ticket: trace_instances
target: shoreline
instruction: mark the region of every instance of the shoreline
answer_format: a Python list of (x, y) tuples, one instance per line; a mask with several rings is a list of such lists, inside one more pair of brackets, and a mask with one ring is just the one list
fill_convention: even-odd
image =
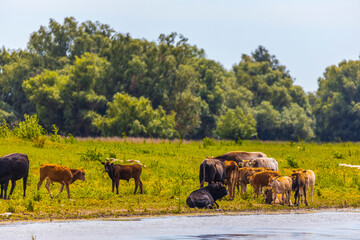
[(306, 214), (326, 212), (360, 212), (360, 208), (348, 207), (342, 208), (330, 207), (328, 208), (312, 208), (308, 209), (304, 208), (298, 209), (278, 209), (274, 210), (268, 209), (260, 210), (256, 209), (252, 209), (241, 211), (226, 211), (218, 210), (206, 212), (180, 213), (151, 214), (145, 215), (135, 215), (112, 217), (86, 217), (72, 218), (70, 219), (60, 218), (18, 219), (4, 218), (0, 219), (0, 225), (22, 224), (43, 223), (53, 222), (56, 223), (66, 222), (87, 221), (140, 221), (143, 219), (156, 218), (179, 217), (206, 217), (227, 216), (244, 215), (242, 216), (251, 215), (270, 215), (293, 214)]

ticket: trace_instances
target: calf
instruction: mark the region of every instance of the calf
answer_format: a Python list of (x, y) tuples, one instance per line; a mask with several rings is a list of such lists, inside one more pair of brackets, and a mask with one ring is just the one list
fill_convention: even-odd
[(313, 201), (313, 192), (315, 184), (315, 174), (312, 170), (308, 170), (296, 169), (298, 170), (293, 170), (294, 174), (296, 172), (303, 172), (305, 175), (307, 181), (307, 185), (308, 187), (311, 191), (310, 193), (311, 197), (311, 201)]
[(295, 201), (294, 203), (297, 207), (300, 203), (300, 196), (303, 195), (304, 195), (305, 201), (305, 205), (308, 206), (307, 197), (307, 186), (308, 180), (305, 179), (307, 178), (303, 172), (296, 172), (292, 174), (291, 173), (292, 183), (292, 190), (295, 191)]
[(267, 186), (269, 187), (265, 187), (263, 195), (265, 202), (265, 203), (270, 204), (280, 204), (284, 205), (284, 203), (282, 199), (282, 195), (281, 194), (277, 194), (277, 196), (275, 200), (273, 196), (273, 191), (271, 187)]
[(212, 184), (218, 182), (222, 182), (220, 183), (224, 184), (226, 176), (226, 172), (224, 164), (219, 160), (211, 158), (207, 158), (201, 163), (200, 167), (199, 176), (200, 184), (200, 188), (203, 187), (205, 182), (208, 182), (208, 184)]
[(233, 161), (224, 161), (224, 163), (226, 171), (226, 181), (228, 186), (229, 198), (231, 200), (233, 200), (235, 196), (235, 187), (237, 186), (238, 190), (239, 189), (238, 185), (239, 175), (239, 169), (237, 163)]
[(226, 154), (215, 157), (215, 159), (217, 159), (221, 161), (229, 160), (230, 161), (235, 161), (240, 167), (243, 160), (249, 160), (259, 158), (265, 158), (267, 157), (266, 154), (265, 154), (261, 152), (253, 152), (237, 151), (227, 152)]
[(258, 172), (270, 170), (272, 169), (264, 168), (252, 168), (244, 167), (239, 169), (239, 181), (241, 188), (241, 194), (245, 193), (246, 195), (247, 188), (247, 184), (249, 184), (249, 177), (253, 175)]
[(18, 153), (14, 153), (0, 157), (0, 175), (1, 193), (0, 198), (4, 197), (5, 200), (7, 197), (7, 190), (10, 180), (12, 184), (10, 192), (8, 197), (12, 194), (16, 185), (16, 181), (23, 178), (23, 197), (25, 197), (26, 191), (26, 187), (28, 175), (29, 167), (29, 161), (27, 155)]
[(277, 161), (273, 158), (259, 158), (255, 159), (249, 160), (244, 160), (242, 163), (242, 167), (262, 167), (269, 168), (274, 171), (278, 171), (278, 165)]
[(254, 198), (258, 198), (258, 197), (261, 192), (262, 187), (265, 187), (269, 185), (269, 181), (270, 177), (274, 176), (275, 177), (280, 177), (280, 172), (276, 171), (262, 171), (264, 172), (259, 172), (249, 177), (249, 180), (251, 185), (254, 189)]
[(40, 168), (40, 180), (38, 184), (38, 190), (39, 190), (44, 180), (47, 179), (47, 182), (45, 186), (49, 193), (52, 199), (54, 197), (53, 196), (50, 190), (50, 184), (53, 182), (57, 182), (61, 184), (60, 190), (58, 194), (55, 196), (57, 196), (63, 191), (63, 187), (65, 186), (68, 194), (68, 198), (70, 199), (70, 196), (69, 185), (75, 181), (79, 179), (85, 181), (85, 173), (83, 170), (79, 169), (71, 169), (67, 167), (58, 165), (56, 164), (42, 164)]
[(215, 202), (219, 199), (227, 195), (227, 191), (223, 184), (221, 183), (214, 183), (216, 184), (211, 184), (205, 187), (203, 187), (192, 192), (188, 197), (186, 201), (187, 205), (191, 208), (198, 207), (196, 208), (201, 208), (214, 209), (214, 203), (218, 209), (219, 205)]
[(124, 165), (116, 164), (109, 162), (101, 162), (105, 167), (105, 171), (107, 172), (109, 176), (112, 181), (112, 192), (114, 192), (114, 188), (116, 184), (116, 194), (119, 194), (118, 187), (119, 189), (119, 182), (120, 180), (124, 180), (129, 181), (132, 177), (135, 181), (135, 189), (134, 194), (136, 194), (138, 186), (140, 186), (141, 195), (143, 192), (143, 186), (140, 177), (142, 170), (142, 169), (141, 165), (137, 164), (129, 165)]
[(269, 181), (269, 185), (272, 187), (273, 191), (273, 201), (275, 202), (279, 193), (280, 194), (282, 195), (282, 204), (283, 206), (285, 202), (284, 195), (286, 195), (286, 201), (289, 205), (290, 207), (291, 203), (291, 196), (292, 184), (292, 180), (290, 177), (286, 176), (282, 177), (270, 177)]

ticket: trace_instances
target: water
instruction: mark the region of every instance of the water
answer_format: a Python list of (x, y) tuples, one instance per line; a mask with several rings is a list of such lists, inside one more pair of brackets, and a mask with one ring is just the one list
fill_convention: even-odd
[(59, 222), (55, 222), (15, 223), (0, 225), (0, 239), (37, 239), (35, 240), (48, 239), (54, 240), (61, 239), (74, 239), (78, 240), (87, 239), (155, 239), (159, 240), (172, 239), (217, 239), (221, 240), (234, 239), (320, 239), (328, 238), (337, 239), (360, 239), (360, 210), (356, 211), (334, 211), (299, 214), (291, 213), (293, 214), (231, 215), (226, 215), (186, 217), (166, 217), (123, 220), (99, 220)]

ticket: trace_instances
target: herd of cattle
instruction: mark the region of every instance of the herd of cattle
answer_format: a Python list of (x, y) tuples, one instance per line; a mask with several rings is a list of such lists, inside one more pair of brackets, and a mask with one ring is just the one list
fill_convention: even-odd
[[(210, 156), (201, 163), (199, 172), (200, 188), (192, 192), (188, 197), (186, 202), (189, 207), (206, 208), (210, 208), (219, 207), (216, 201), (228, 195), (229, 199), (233, 201), (237, 187), (238, 193), (241, 186), (241, 195), (246, 194), (248, 183), (254, 188), (254, 198), (258, 198), (264, 187), (265, 187), (263, 195), (266, 203), (271, 204), (285, 204), (292, 205), (291, 200), (291, 192), (295, 191), (295, 205), (299, 205), (304, 199), (305, 205), (308, 205), (307, 198), (307, 192), (310, 188), (311, 201), (313, 198), (313, 191), (315, 183), (315, 173), (311, 170), (304, 170), (300, 169), (294, 170), (291, 176), (282, 176), (278, 170), (278, 164), (276, 160), (272, 158), (268, 158), (264, 153), (258, 152), (252, 152), (234, 151), (214, 158)], [(25, 198), (27, 180), (29, 169), (29, 160), (26, 154), (14, 153), (0, 157), (0, 175), (1, 193), (0, 198), (6, 199), (13, 193), (17, 180), (23, 178), (23, 195)], [(59, 195), (65, 186), (70, 200), (69, 185), (77, 180), (81, 180), (85, 181), (85, 172), (81, 169), (73, 169), (55, 164), (42, 164), (40, 168), (40, 180), (38, 184), (38, 191), (44, 180), (48, 180), (45, 186), (52, 199), (53, 197), (49, 187), (52, 182), (57, 182), (61, 184)], [(143, 193), (143, 185), (140, 178), (142, 170), (142, 164), (138, 163), (129, 165), (122, 165), (107, 161), (102, 163), (112, 182), (112, 193), (116, 185), (116, 194), (118, 194), (119, 180), (125, 180), (129, 181), (132, 177), (135, 181), (135, 195), (139, 186), (140, 192)], [(10, 180), (12, 184), (9, 195), (7, 197), (7, 190)], [(204, 187), (204, 182), (208, 182), (208, 186)]]
[[(230, 200), (234, 199), (236, 188), (239, 192), (239, 185), (241, 188), (241, 195), (246, 194), (247, 190), (247, 185), (250, 184), (254, 189), (254, 198), (258, 198), (264, 187), (265, 187), (263, 195), (266, 203), (271, 204), (285, 204), (292, 205), (291, 200), (291, 192), (294, 191), (295, 200), (294, 204), (298, 206), (303, 200), (306, 206), (308, 205), (307, 198), (308, 189), (310, 189), (311, 200), (313, 200), (313, 193), (315, 182), (315, 173), (311, 170), (306, 170), (298, 169), (294, 170), (290, 176), (282, 176), (278, 169), (278, 164), (276, 160), (272, 158), (268, 158), (264, 153), (258, 152), (252, 152), (234, 151), (214, 158), (210, 156), (201, 163), (199, 172), (200, 188), (192, 192), (188, 197), (186, 202), (189, 207), (206, 208), (210, 208), (219, 207), (216, 200), (228, 195)], [(203, 187), (205, 182), (208, 182), (208, 187)], [(229, 188), (226, 189), (225, 185)]]

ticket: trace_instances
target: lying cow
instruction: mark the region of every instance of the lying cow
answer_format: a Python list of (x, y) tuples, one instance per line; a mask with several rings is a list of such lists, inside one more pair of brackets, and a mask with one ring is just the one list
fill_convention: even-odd
[(278, 163), (275, 159), (271, 158), (258, 158), (256, 159), (248, 160), (244, 160), (242, 163), (242, 167), (260, 167), (269, 168), (273, 170), (274, 171), (278, 171)]
[(218, 182), (222, 182), (220, 183), (224, 184), (226, 176), (226, 172), (224, 164), (219, 160), (211, 158), (207, 158), (201, 163), (200, 167), (199, 176), (200, 184), (200, 188), (203, 187), (205, 182), (208, 182), (208, 184), (212, 184)]
[(251, 185), (254, 189), (254, 198), (258, 198), (260, 193), (262, 192), (262, 187), (265, 187), (269, 185), (269, 181), (270, 177), (280, 177), (280, 172), (276, 171), (264, 171), (256, 173), (248, 178)]
[(258, 172), (272, 170), (268, 168), (256, 168), (242, 167), (244, 168), (239, 168), (239, 181), (241, 188), (241, 194), (245, 193), (246, 195), (247, 189), (247, 184), (249, 184), (249, 177), (253, 175)]
[(221, 161), (229, 160), (230, 161), (235, 161), (241, 168), (241, 164), (243, 160), (249, 160), (259, 158), (265, 158), (267, 157), (266, 154), (259, 152), (253, 152), (237, 151), (227, 152), (226, 154), (215, 157), (215, 159), (217, 159)]
[(40, 180), (38, 184), (38, 190), (39, 190), (44, 180), (47, 179), (47, 182), (45, 186), (49, 193), (52, 199), (54, 197), (53, 196), (50, 190), (50, 184), (53, 182), (57, 182), (61, 184), (60, 190), (58, 194), (55, 196), (58, 196), (63, 190), (63, 189), (65, 185), (68, 195), (69, 200), (70, 196), (69, 185), (77, 180), (80, 180), (85, 181), (85, 173), (83, 170), (79, 169), (71, 169), (65, 166), (63, 166), (55, 164), (42, 164), (40, 168)]
[(239, 169), (237, 163), (233, 161), (224, 161), (224, 165), (226, 170), (226, 184), (228, 185), (229, 199), (232, 200), (234, 199), (235, 195), (235, 187), (237, 186), (238, 190), (239, 188), (238, 184), (239, 174)]
[(294, 204), (297, 206), (299, 206), (300, 202), (300, 197), (303, 197), (300, 195), (304, 195), (305, 201), (305, 205), (308, 206), (307, 198), (307, 194), (308, 186), (307, 187), (308, 181), (306, 178), (307, 178), (303, 172), (296, 172), (292, 174), (291, 173), (292, 183), (292, 189), (295, 193), (295, 200)]
[(16, 181), (23, 178), (23, 195), (25, 198), (26, 191), (26, 187), (28, 175), (29, 167), (29, 161), (27, 155), (19, 153), (15, 153), (7, 155), (0, 157), (0, 175), (1, 193), (0, 198), (7, 199), (7, 190), (10, 180), (12, 184), (10, 192), (8, 197), (12, 194), (16, 185)]
[[(273, 192), (272, 188), (268, 186), (269, 187), (265, 187), (263, 195), (265, 202), (265, 203), (270, 204), (280, 204), (285, 205), (283, 204), (287, 202), (283, 202), (281, 194), (277, 194), (276, 200), (275, 198), (274, 200)], [(286, 200), (285, 198), (284, 200)]]
[(128, 183), (132, 177), (135, 181), (135, 189), (134, 193), (135, 195), (139, 186), (140, 188), (141, 195), (143, 192), (143, 185), (140, 176), (142, 172), (142, 166), (138, 164), (128, 165), (124, 165), (116, 164), (109, 162), (101, 162), (105, 167), (105, 171), (107, 172), (109, 176), (112, 181), (112, 192), (114, 192), (114, 188), (116, 184), (116, 194), (119, 194), (118, 187), (119, 189), (119, 181), (122, 180), (126, 180)]
[[(284, 177), (270, 177), (269, 181), (269, 185), (272, 187), (273, 191), (273, 201), (275, 202), (277, 198), (278, 194), (281, 194), (281, 201), (283, 206), (286, 201), (289, 205), (290, 207), (291, 203), (291, 197), (292, 185), (292, 181), (291, 177), (287, 176), (282, 176)], [(285, 200), (284, 196), (285, 194), (286, 198)]]
[(218, 200), (222, 198), (227, 195), (227, 191), (224, 185), (223, 184), (218, 182), (218, 183), (207, 185), (209, 186), (203, 187), (192, 192), (188, 197), (186, 201), (187, 205), (191, 208), (201, 208), (214, 209), (214, 203), (218, 209), (219, 205), (215, 202)]
[(313, 194), (315, 183), (315, 174), (312, 170), (308, 170), (296, 169), (298, 170), (293, 170), (293, 173), (298, 172), (303, 172), (305, 175), (307, 182), (307, 186), (311, 191), (310, 193), (311, 197), (311, 201), (313, 201)]

